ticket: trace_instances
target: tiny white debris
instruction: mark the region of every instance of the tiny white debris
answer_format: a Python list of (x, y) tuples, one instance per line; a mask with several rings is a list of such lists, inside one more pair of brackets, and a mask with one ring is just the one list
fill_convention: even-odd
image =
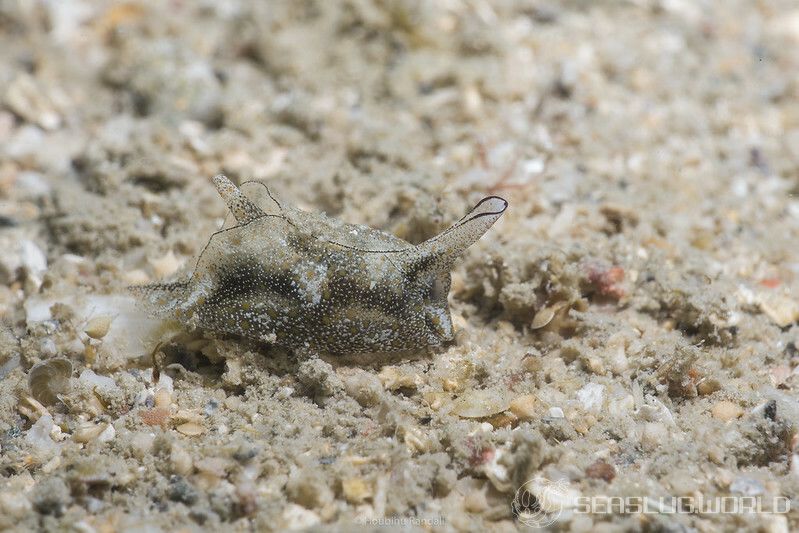
[(504, 449), (497, 448), (489, 461), (483, 465), (483, 469), (486, 476), (498, 492), (508, 492), (512, 489), (512, 484), (509, 478), (510, 477), (506, 466), (500, 464), (499, 460), (505, 453)]
[(571, 487), (567, 480), (563, 480), (551, 481), (539, 476), (537, 476), (523, 486), (534, 496), (539, 503), (542, 511), (549, 513), (554, 513), (566, 510), (572, 509), (577, 506), (577, 502), (581, 495), (579, 491)]
[(50, 435), (54, 427), (53, 417), (48, 414), (40, 417), (26, 433), (25, 440), (37, 449), (50, 452), (57, 449), (58, 445)]
[(628, 393), (616, 393), (608, 400), (608, 413), (612, 416), (618, 418), (625, 416), (631, 413), (635, 405), (635, 401), (633, 395)]
[(80, 382), (94, 388), (108, 391), (112, 391), (118, 388), (115, 381), (109, 377), (98, 375), (90, 369), (86, 368), (81, 373), (79, 377)]
[(47, 89), (47, 84), (25, 72), (21, 72), (13, 80), (7, 81), (5, 87), (4, 104), (27, 122), (38, 125), (47, 130), (57, 129), (62, 124), (62, 119), (54, 104), (52, 96)]
[(743, 476), (735, 478), (735, 479), (730, 486), (730, 492), (737, 493), (747, 496), (757, 496), (762, 494), (765, 492), (765, 488), (762, 482), (756, 479)]
[(4, 251), (0, 255), (0, 284), (8, 284), (16, 280), (20, 269), (24, 270), (34, 282), (37, 289), (41, 284), (41, 278), (47, 269), (47, 262), (45, 254), (33, 241), (26, 239), (20, 231), (11, 231), (3, 234), (0, 240), (0, 249)]
[(543, 159), (538, 158), (534, 159), (531, 159), (524, 162), (524, 169), (525, 173), (532, 175), (540, 174), (545, 168), (545, 164)]
[(282, 514), (282, 518), (284, 527), (290, 530), (304, 530), (313, 526), (320, 522), (320, 518), (316, 513), (297, 504), (292, 503), (286, 506)]
[(15, 184), (24, 195), (33, 198), (39, 198), (48, 195), (51, 189), (49, 184), (42, 174), (38, 172), (28, 171), (21, 171), (17, 176)]
[(669, 441), (669, 432), (664, 424), (657, 422), (649, 422), (644, 425), (641, 435), (640, 441), (644, 450), (653, 451), (663, 444)]
[(591, 412), (596, 412), (600, 411), (604, 402), (604, 386), (596, 383), (589, 383), (577, 391), (577, 399), (585, 410)]
[(563, 411), (562, 408), (558, 407), (551, 407), (548, 412), (548, 416), (552, 418), (564, 418), (565, 416)]
[(112, 424), (108, 424), (106, 428), (105, 428), (96, 439), (100, 442), (108, 442), (114, 439), (116, 435), (116, 430)]
[(33, 241), (27, 239), (20, 242), (20, 247), (21, 251), (22, 265), (30, 272), (36, 275), (42, 275), (47, 269), (47, 262), (45, 254), (42, 251)]
[(161, 373), (158, 383), (153, 387), (151, 393), (156, 394), (160, 391), (165, 391), (170, 396), (174, 391), (174, 383), (172, 378), (168, 375), (164, 373)]

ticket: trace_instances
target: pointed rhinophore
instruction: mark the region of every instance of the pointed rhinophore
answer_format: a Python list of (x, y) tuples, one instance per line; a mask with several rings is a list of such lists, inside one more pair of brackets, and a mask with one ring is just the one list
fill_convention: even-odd
[(250, 200), (245, 196), (241, 192), (226, 176), (220, 174), (214, 177), (212, 180), (219, 194), (239, 224), (245, 224), (265, 215), (265, 213)]
[(451, 261), (460, 255), (475, 242), (498, 220), (508, 207), (508, 202), (503, 198), (496, 196), (490, 196), (483, 199), (466, 215), (452, 226), (440, 234), (418, 245), (419, 250), (425, 255), (435, 255)]

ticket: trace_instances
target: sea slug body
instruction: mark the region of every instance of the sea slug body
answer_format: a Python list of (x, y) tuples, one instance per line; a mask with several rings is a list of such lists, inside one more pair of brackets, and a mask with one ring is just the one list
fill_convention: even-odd
[(347, 224), (320, 214), (306, 212), (276, 200), (262, 183), (248, 181), (240, 189), (222, 175), (212, 179), (236, 222), (212, 235), (189, 278), (177, 282), (133, 287), (159, 316), (178, 321), (185, 326), (270, 342), (292, 349), (307, 349), (332, 354), (383, 353), (413, 351), (439, 346), (454, 336), (447, 299), (451, 281), (450, 269), (459, 255), (482, 236), (506, 210), (509, 203), (496, 195), (484, 198), (465, 217), (440, 234), (417, 245), (372, 228)]

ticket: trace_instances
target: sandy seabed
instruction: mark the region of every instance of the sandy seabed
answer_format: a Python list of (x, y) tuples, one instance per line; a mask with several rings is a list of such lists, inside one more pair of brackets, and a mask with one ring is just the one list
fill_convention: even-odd
[[(0, 2), (0, 528), (22, 531), (364, 530), (516, 531), (547, 522), (558, 531), (787, 531), (799, 529), (799, 327), (799, 199), (799, 7), (794, 1), (560, 1), (415, 0), (126, 2), (61, 0)], [(187, 271), (227, 213), (208, 179), (219, 172), (238, 182), (256, 178), (298, 207), (388, 231), (415, 244), (441, 231), (488, 193), (509, 199), (508, 213), (455, 266), (449, 301), (457, 332), (453, 343), (433, 353), (397, 358), (298, 357), (282, 349), (192, 330), (159, 351), (162, 378), (154, 384), (149, 355), (160, 324), (139, 310), (126, 286), (177, 277)]]

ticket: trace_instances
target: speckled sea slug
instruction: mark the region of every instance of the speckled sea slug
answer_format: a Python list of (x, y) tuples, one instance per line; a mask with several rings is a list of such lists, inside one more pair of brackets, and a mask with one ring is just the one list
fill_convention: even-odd
[(262, 183), (248, 182), (239, 189), (223, 175), (212, 179), (234, 219), (211, 237), (188, 280), (134, 287), (159, 317), (178, 321), (184, 327), (234, 334), (299, 350), (310, 350), (331, 354), (382, 353), (412, 351), (438, 346), (452, 338), (453, 330), (447, 299), (451, 281), (450, 269), (458, 256), (485, 233), (509, 206), (504, 199), (494, 196), (485, 197), (465, 217), (439, 235), (417, 245), (366, 226), (347, 224), (324, 215), (306, 212), (276, 200)]

